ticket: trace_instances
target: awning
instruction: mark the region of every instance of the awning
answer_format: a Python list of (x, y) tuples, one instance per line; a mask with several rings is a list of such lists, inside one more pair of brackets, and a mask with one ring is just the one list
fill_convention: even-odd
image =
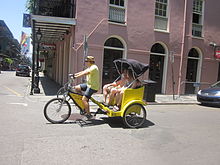
[(32, 28), (35, 33), (40, 29), (40, 31), (42, 35), (41, 41), (39, 42), (43, 43), (52, 44), (63, 39), (64, 35), (69, 33), (72, 26), (76, 25), (76, 21), (75, 18), (54, 17), (49, 16), (32, 15), (31, 17), (32, 21)]

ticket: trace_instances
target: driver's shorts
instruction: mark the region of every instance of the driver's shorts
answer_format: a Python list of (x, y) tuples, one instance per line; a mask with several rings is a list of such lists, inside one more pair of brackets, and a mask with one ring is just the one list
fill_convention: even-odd
[(94, 90), (88, 87), (87, 84), (83, 83), (85, 84), (80, 84), (80, 87), (82, 91), (85, 91), (84, 96), (86, 96), (89, 100), (91, 98), (92, 94), (97, 92), (97, 90)]

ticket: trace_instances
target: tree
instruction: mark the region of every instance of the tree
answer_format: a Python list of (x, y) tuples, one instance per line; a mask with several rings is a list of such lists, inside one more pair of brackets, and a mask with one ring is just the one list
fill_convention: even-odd
[(13, 60), (9, 58), (5, 58), (4, 60), (7, 64), (11, 65), (13, 62)]
[(26, 3), (26, 10), (30, 12), (29, 13), (33, 14), (34, 12), (35, 0), (27, 0)]

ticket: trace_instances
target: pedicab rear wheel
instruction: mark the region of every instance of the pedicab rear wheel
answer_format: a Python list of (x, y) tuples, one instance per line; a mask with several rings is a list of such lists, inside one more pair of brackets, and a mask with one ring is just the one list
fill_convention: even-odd
[(44, 115), (46, 119), (50, 122), (54, 124), (62, 123), (64, 122), (70, 117), (71, 113), (71, 107), (69, 103), (65, 100), (62, 98), (54, 98), (47, 102), (44, 108)]
[(126, 127), (132, 128), (136, 128), (141, 127), (144, 123), (146, 119), (146, 111), (143, 105), (136, 103), (134, 104), (132, 104), (127, 107), (124, 113), (123, 117), (123, 121)]

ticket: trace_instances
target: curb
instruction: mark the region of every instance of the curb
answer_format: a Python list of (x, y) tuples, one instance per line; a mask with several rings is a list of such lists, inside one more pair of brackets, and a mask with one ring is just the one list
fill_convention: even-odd
[(199, 104), (199, 102), (173, 102), (175, 103), (171, 102), (160, 102), (162, 103), (156, 102), (148, 102), (147, 105), (188, 105)]

